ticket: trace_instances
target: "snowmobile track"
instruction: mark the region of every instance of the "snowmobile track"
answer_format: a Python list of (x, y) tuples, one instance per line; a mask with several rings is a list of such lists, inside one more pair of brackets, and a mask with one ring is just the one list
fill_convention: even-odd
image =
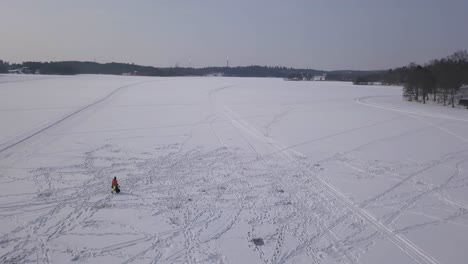
[(145, 82), (141, 82), (130, 84), (123, 86), (117, 88), (102, 98), (96, 101), (68, 114), (56, 121), (50, 124), (49, 124), (35, 132), (21, 139), (9, 144), (1, 149), (0, 148), (0, 153), (1, 153), (12, 148), (45, 131), (49, 129), (78, 114), (89, 108), (90, 108), (106, 100), (111, 97), (115, 94), (124, 89), (127, 88), (137, 85), (150, 82), (155, 82), (153, 81), (143, 81)]
[[(385, 225), (369, 212), (364, 209), (359, 207), (355, 204), (340, 191), (330, 184), (315, 175), (308, 168), (304, 168), (312, 173), (312, 180), (315, 181), (318, 186), (331, 196), (338, 200), (350, 210), (355, 215), (364, 220), (376, 230), (383, 234), (387, 239), (406, 254), (417, 263), (426, 263), (435, 264), (439, 262), (421, 249), (402, 235), (398, 234), (393, 230)], [(282, 150), (281, 146), (278, 146), (271, 138), (267, 138), (250, 125), (249, 128), (243, 126), (244, 129), (249, 130), (249, 132), (258, 142), (262, 141), (267, 145), (275, 148), (287, 157), (293, 158), (292, 155), (287, 155), (287, 151)], [(301, 163), (294, 159), (299, 166), (304, 167)], [(229, 118), (235, 123), (239, 123), (231, 117)], [(227, 111), (234, 113), (232, 110), (226, 107)], [(244, 124), (248, 125), (247, 121), (241, 120)]]

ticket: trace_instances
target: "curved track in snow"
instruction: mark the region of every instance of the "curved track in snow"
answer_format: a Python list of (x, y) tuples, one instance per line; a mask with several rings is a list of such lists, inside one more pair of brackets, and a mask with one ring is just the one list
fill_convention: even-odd
[[(88, 109), (106, 100), (114, 95), (123, 89), (131, 87), (140, 84), (146, 83), (151, 81), (143, 81), (145, 82), (140, 82), (132, 84), (125, 85), (117, 88), (100, 99), (69, 113), (57, 120), (45, 126), (38, 129), (39, 130), (25, 132), (26, 136), (18, 140), (17, 138), (14, 142), (7, 142), (2, 145), (0, 149), (0, 153), (4, 152), (12, 148), (45, 131), (80, 113), (87, 109)], [(33, 81), (32, 79), (27, 81)], [(41, 78), (37, 80), (42, 80)], [(19, 80), (15, 82), (20, 82)]]
[[(421, 116), (432, 117), (451, 120), (464, 122), (468, 122), (468, 119), (452, 115), (448, 115), (440, 114), (432, 112), (417, 110), (403, 107), (399, 107), (395, 105), (372, 102), (371, 98), (387, 97), (389, 96), (368, 96), (364, 97), (356, 98), (355, 101), (360, 104), (363, 105), (375, 108), (407, 114), (411, 114)], [(399, 95), (397, 96), (390, 96), (393, 97), (400, 97)]]
[[(126, 85), (113, 83), (109, 93), (52, 121), (1, 148), (0, 173), (0, 263), (65, 263), (75, 261), (82, 263), (251, 263), (275, 264), (300, 263), (417, 263), (428, 264), (456, 262), (464, 257), (463, 245), (468, 235), (468, 178), (465, 173), (468, 165), (468, 151), (464, 136), (468, 119), (463, 113), (447, 109), (437, 113), (434, 106), (399, 104), (395, 99), (399, 91), (329, 82), (285, 82), (275, 79), (214, 78), (172, 78), (162, 85), (148, 84), (156, 79)], [(118, 178), (123, 192), (118, 195), (110, 195), (109, 183), (114, 175)], [(85, 80), (94, 81), (96, 77), (84, 75)], [(15, 111), (4, 111), (3, 115), (16, 115)], [(427, 239), (437, 232), (434, 242)], [(453, 243), (449, 250), (443, 245)], [(139, 85), (137, 89), (124, 89)]]

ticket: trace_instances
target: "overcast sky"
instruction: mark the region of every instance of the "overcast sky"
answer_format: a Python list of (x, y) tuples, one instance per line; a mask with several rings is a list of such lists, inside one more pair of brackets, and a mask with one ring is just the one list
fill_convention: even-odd
[(28, 60), (95, 60), (99, 62), (133, 62), (139, 64), (157, 66), (172, 66), (176, 65), (197, 67), (225, 65), (227, 56), (232, 66), (255, 65), (276, 65), (329, 70), (338, 69), (383, 69), (405, 65), (410, 62), (425, 63), (431, 59), (444, 57), (459, 49), (468, 49), (468, 0), (263, 0), (169, 0), (165, 1), (141, 0), (0, 0), (0, 59), (16, 62)]

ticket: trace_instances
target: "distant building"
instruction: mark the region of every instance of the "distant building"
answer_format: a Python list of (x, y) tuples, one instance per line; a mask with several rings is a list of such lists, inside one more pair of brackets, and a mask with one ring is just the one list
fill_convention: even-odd
[(459, 90), (458, 93), (458, 94), (461, 98), (468, 99), (468, 85), (462, 85)]
[(136, 71), (131, 71), (133, 72), (122, 73), (122, 75), (127, 76), (135, 76), (139, 73)]
[(220, 72), (215, 72), (207, 74), (204, 76), (211, 77), (223, 77), (224, 75), (224, 73)]
[(326, 79), (326, 74), (321, 74), (323, 75), (317, 75), (313, 77), (313, 80), (316, 81), (325, 81)]
[(468, 85), (462, 85), (459, 90), (457, 94), (458, 100), (459, 98), (458, 103), (460, 105), (462, 105), (468, 108)]
[(325, 81), (326, 79), (326, 74), (318, 75), (313, 75), (309, 73), (308, 74), (302, 73), (292, 73), (287, 76), (289, 77), (284, 78), (284, 80), (293, 81)]
[(29, 74), (30, 72), (29, 68), (27, 67), (24, 67), (16, 69), (8, 70), (8, 73), (13, 74)]

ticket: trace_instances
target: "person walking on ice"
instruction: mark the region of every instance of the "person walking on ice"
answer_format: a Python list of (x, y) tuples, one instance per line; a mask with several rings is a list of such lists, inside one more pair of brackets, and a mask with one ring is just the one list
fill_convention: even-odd
[(115, 193), (119, 193), (120, 191), (118, 184), (117, 179), (115, 176), (112, 181), (112, 191), (110, 192)]

